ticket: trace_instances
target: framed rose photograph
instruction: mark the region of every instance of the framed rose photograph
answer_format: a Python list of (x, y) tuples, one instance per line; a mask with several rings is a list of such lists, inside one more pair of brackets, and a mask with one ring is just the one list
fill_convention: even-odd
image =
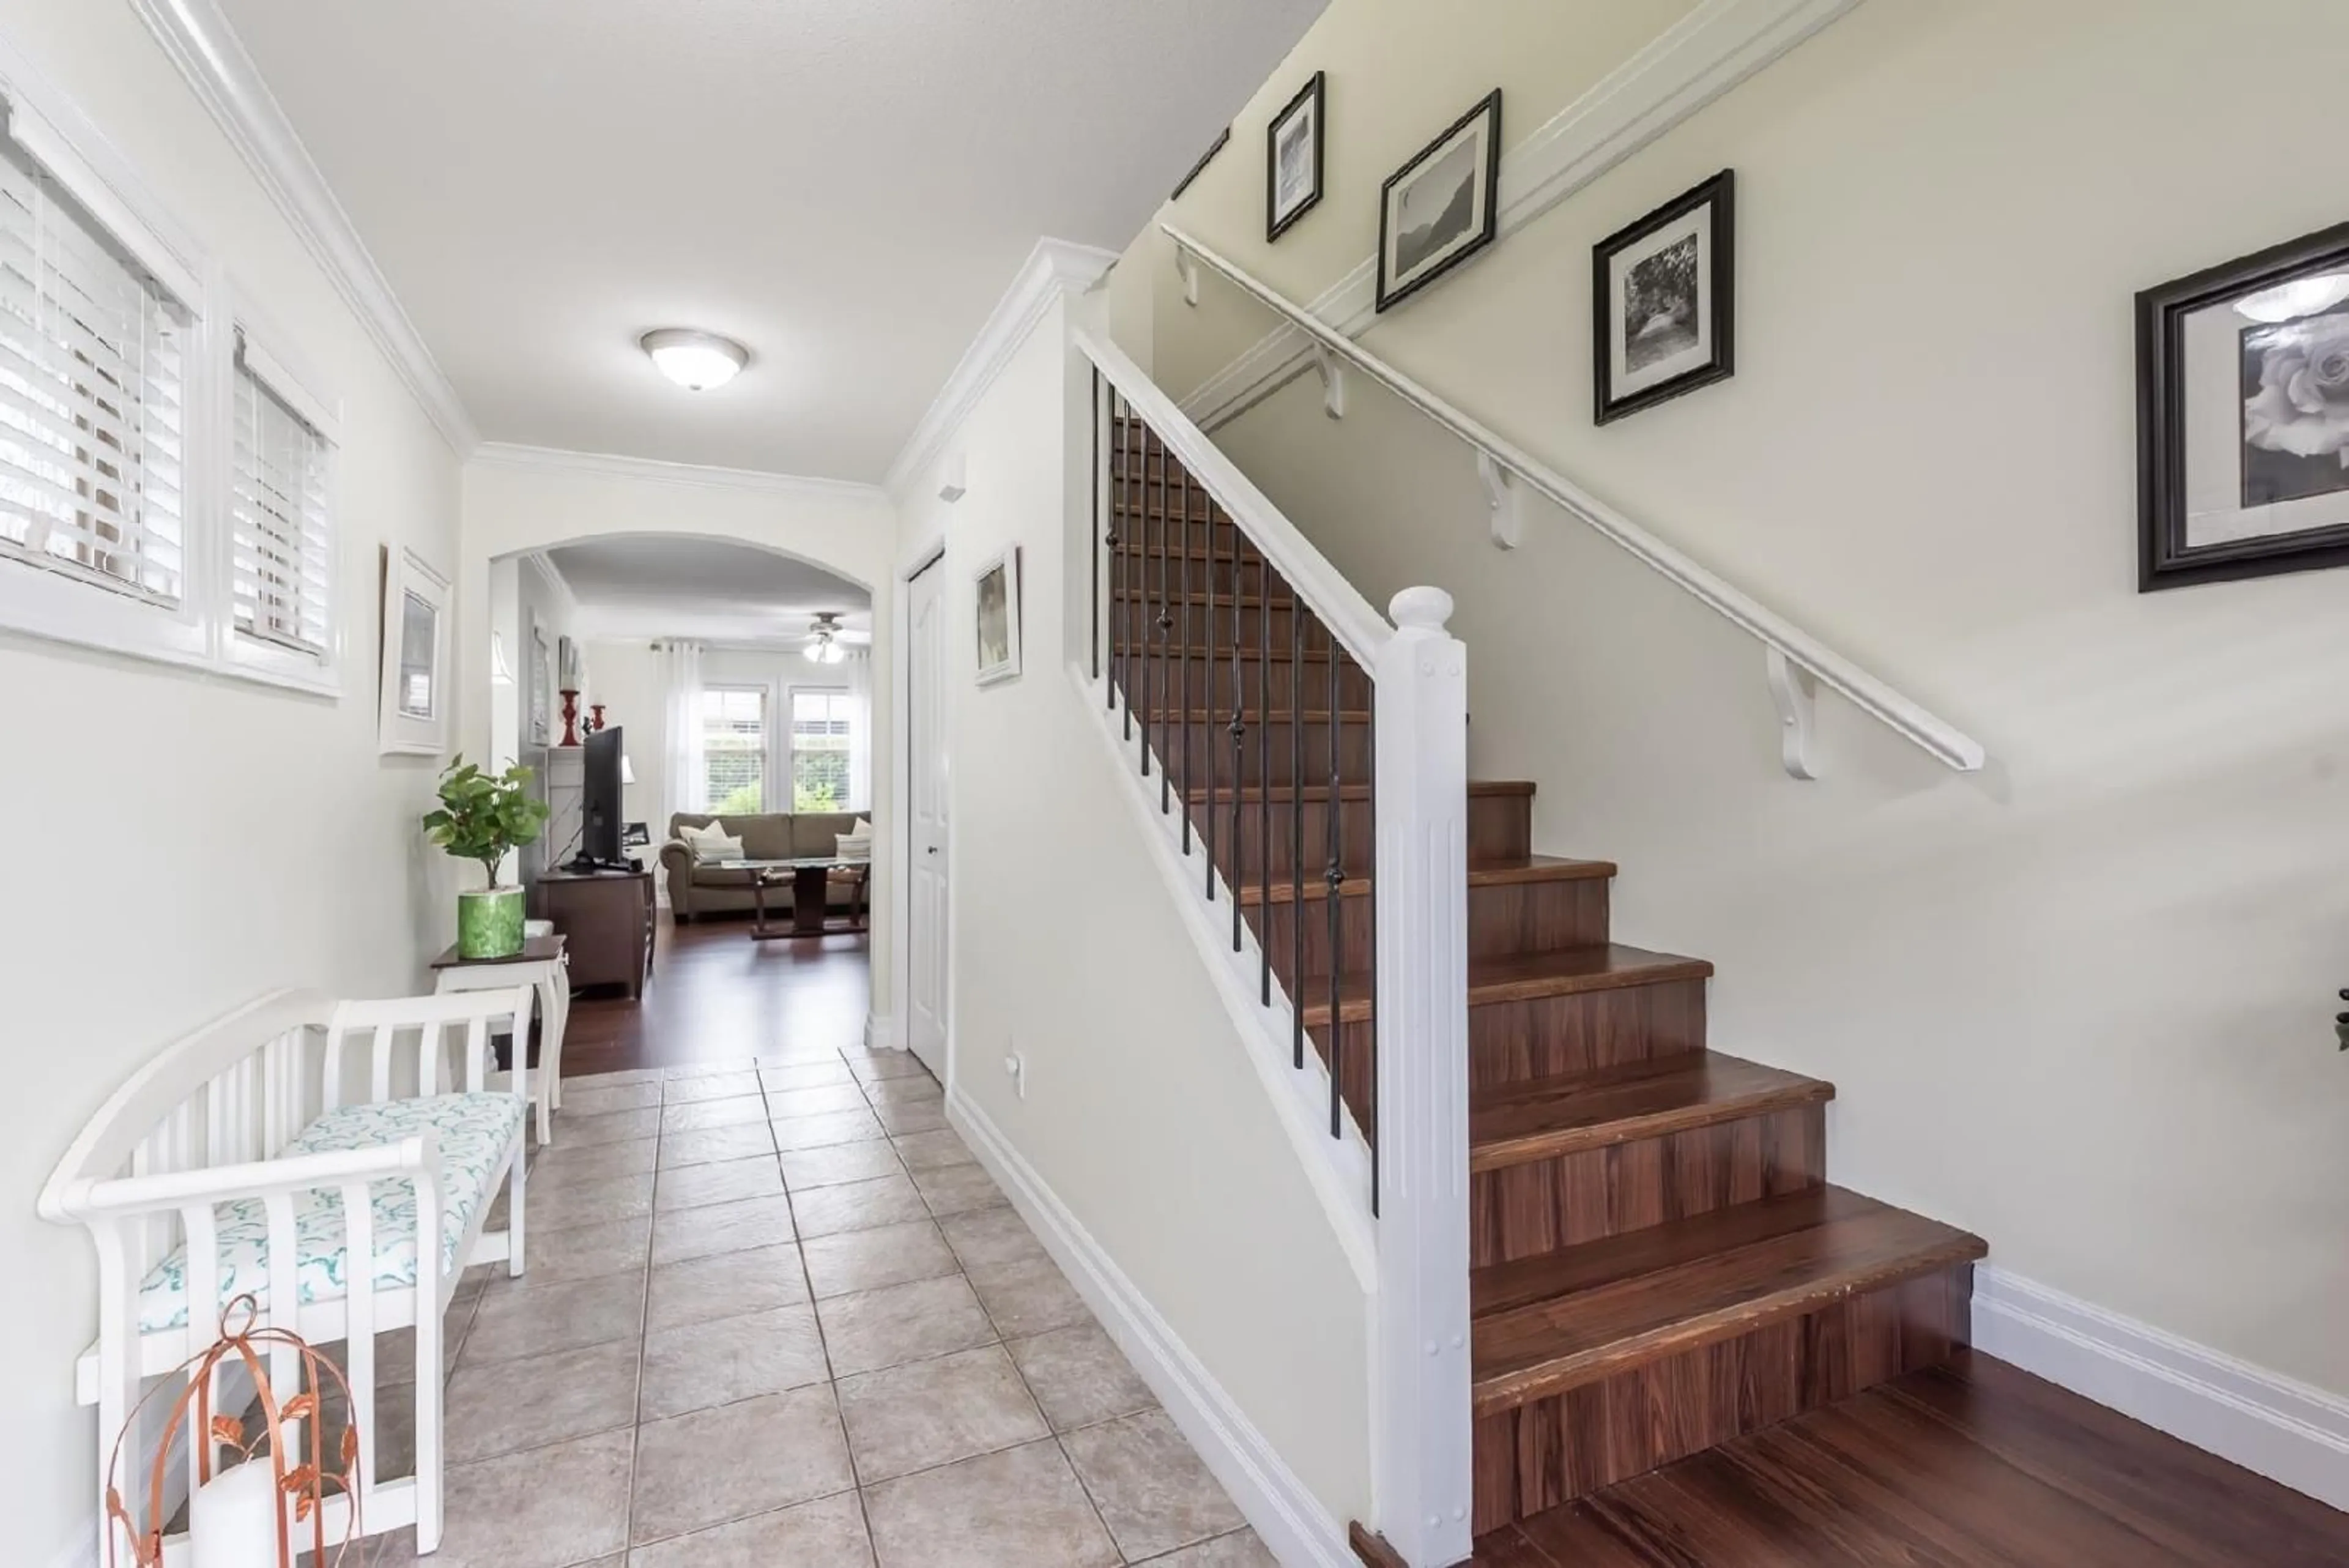
[(1725, 170), (1597, 244), (1593, 259), (1594, 308), (1595, 422), (1601, 425), (1728, 377), (1733, 372), (1734, 237), (1734, 171)]
[(2349, 223), (2146, 290), (2137, 296), (2141, 591), (2349, 564)]

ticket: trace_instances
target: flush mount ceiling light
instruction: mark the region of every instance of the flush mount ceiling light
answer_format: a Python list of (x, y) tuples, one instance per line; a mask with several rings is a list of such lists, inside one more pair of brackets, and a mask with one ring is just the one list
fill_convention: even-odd
[(647, 332), (639, 343), (661, 372), (678, 385), (696, 391), (723, 386), (747, 365), (748, 350), (740, 344), (716, 335), (692, 329), (672, 328)]
[(826, 612), (815, 617), (811, 628), (811, 639), (803, 649), (804, 657), (810, 661), (823, 664), (838, 664), (845, 659), (845, 650), (838, 639), (840, 632), (837, 614)]

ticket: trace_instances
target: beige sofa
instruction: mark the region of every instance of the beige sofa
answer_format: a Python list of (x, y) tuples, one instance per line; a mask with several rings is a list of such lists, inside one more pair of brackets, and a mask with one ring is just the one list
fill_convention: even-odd
[[(835, 854), (837, 836), (849, 832), (859, 818), (853, 813), (732, 815), (678, 814), (670, 819), (668, 839), (658, 856), (675, 918), (682, 923), (706, 914), (750, 910), (755, 905), (750, 872), (734, 864), (699, 861), (679, 835), (681, 826), (703, 827), (717, 822), (743, 843), (744, 856), (750, 860), (772, 860)], [(854, 881), (836, 877), (830, 886), (827, 902), (833, 909), (855, 909), (859, 895)], [(787, 912), (793, 903), (788, 882), (767, 888), (764, 900), (771, 914)]]

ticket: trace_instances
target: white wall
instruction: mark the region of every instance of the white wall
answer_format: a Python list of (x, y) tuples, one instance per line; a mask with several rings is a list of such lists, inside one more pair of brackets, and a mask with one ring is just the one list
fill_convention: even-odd
[[(1979, 777), (1954, 776), (1828, 696), (1819, 706), (1825, 782), (1797, 785), (1780, 774), (1759, 649), (1572, 523), (1537, 509), (1520, 551), (1493, 551), (1468, 455), (1363, 386), (1343, 425), (1327, 421), (1308, 379), (1218, 437), (1374, 601), (1413, 581), (1451, 589), (1472, 659), (1475, 771), (1537, 780), (1537, 847), (1620, 860), (1615, 910), (1623, 939), (1715, 959), (1712, 1036), (1719, 1048), (1834, 1079), (1833, 1178), (1982, 1233), (2002, 1268), (2328, 1389), (2349, 1390), (2339, 1304), (2349, 1287), (2349, 1070), (2332, 1046), (2333, 992), (2348, 979), (2348, 575), (2327, 573), (2137, 595), (2133, 291), (2340, 221), (2349, 154), (2323, 84), (2349, 72), (2349, 31), (2327, 3), (1871, 1), (1378, 327), (1365, 342), (1984, 741), (1992, 762)], [(1590, 424), (1589, 250), (1595, 240), (1726, 165), (1738, 171), (1737, 376), (1602, 431)], [(1468, 22), (1457, 46), (1495, 75), (1527, 57), (1517, 37)], [(1164, 367), (1188, 317), (1161, 292), (1154, 348)], [(1416, 64), (1402, 55), (1345, 85), (1358, 104)], [(1337, 0), (1321, 30), (1383, 14), (1371, 0)], [(1213, 239), (1252, 266), (1262, 245), (1236, 225)]]
[[(488, 615), (462, 612), (462, 603), (482, 604), (493, 558), (612, 535), (672, 535), (746, 542), (813, 563), (869, 589), (886, 583), (892, 567), (895, 510), (875, 487), (637, 462), (485, 448), (465, 469), (459, 639), (462, 691), (486, 693), (488, 688)], [(875, 846), (874, 933), (871, 940), (874, 1014), (887, 1018), (891, 1006), (889, 906), (892, 848)], [(874, 611), (874, 774), (876, 779), (890, 776), (887, 593), (877, 593)], [(630, 730), (629, 746), (645, 820), (659, 817), (657, 792), (646, 792), (647, 760), (662, 731), (659, 703), (609, 716)], [(477, 748), (487, 738), (490, 703), (477, 700), (466, 711), (465, 745)]]
[(14, 1066), (0, 1114), (0, 1248), (13, 1284), (0, 1293), (0, 1331), (15, 1364), (0, 1387), (0, 1429), (8, 1433), (0, 1497), (0, 1557), (37, 1565), (93, 1539), (95, 1419), (72, 1403), (70, 1365), (94, 1334), (93, 1260), (84, 1236), (37, 1220), (33, 1198), (67, 1141), (121, 1080), (167, 1041), (264, 990), (292, 983), (357, 994), (396, 994), (419, 984), (423, 956), (454, 927), (446, 858), (428, 852), (416, 822), (430, 801), (435, 760), (377, 755), (378, 548), (407, 545), (454, 576), (460, 478), (456, 460), (127, 5), (0, 0), (0, 34), (86, 111), (189, 231), (259, 299), (343, 401), (338, 606), (348, 646), (339, 701), (305, 698), (28, 640), (0, 639), (0, 815), (14, 835), (5, 898), (0, 898), (0, 983)]
[(662, 807), (666, 785), (665, 695), (659, 678), (658, 657), (646, 639), (593, 639), (587, 645), (587, 655), (594, 677), (595, 701), (605, 703), (606, 722), (621, 729), (624, 749), (636, 783), (624, 788), (624, 821), (646, 821), (653, 836), (653, 846), (642, 852), (649, 865), (667, 830)]
[[(968, 493), (953, 505), (937, 501), (935, 470), (907, 485), (905, 566), (914, 566), (942, 538), (951, 611), (947, 629), (953, 945), (949, 987), (951, 1090), (983, 1113), (1131, 1279), (1335, 1518), (1368, 1517), (1367, 1303), (1334, 1234), (1118, 792), (1125, 788), (1067, 670), (1084, 652), (1064, 627), (1086, 624), (1085, 583), (1064, 576), (1064, 546), (1089, 524), (1090, 498), (1069, 480), (1091, 377), (1071, 365), (1054, 305), (948, 444), (966, 459)], [(972, 578), (977, 564), (1013, 543), (1023, 551), (1023, 675), (983, 691), (973, 680)], [(1026, 1095), (1016, 1094), (999, 1064), (1015, 1049), (1027, 1062)]]

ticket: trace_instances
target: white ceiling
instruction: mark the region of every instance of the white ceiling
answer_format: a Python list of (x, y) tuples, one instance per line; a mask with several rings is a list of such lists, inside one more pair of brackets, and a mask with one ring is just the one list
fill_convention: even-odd
[(869, 592), (817, 566), (753, 546), (670, 535), (620, 535), (552, 548), (545, 553), (579, 604), (578, 635), (604, 638), (690, 638), (719, 642), (801, 644), (819, 611), (839, 614), (847, 642), (869, 642), (871, 622)]
[[(487, 440), (854, 480), (877, 480), (1040, 235), (1121, 249), (1327, 2), (1320, 0), (221, 0), (222, 8)], [(751, 368), (725, 389), (690, 395), (660, 379), (635, 345), (642, 332), (664, 325), (706, 327), (748, 343)]]

